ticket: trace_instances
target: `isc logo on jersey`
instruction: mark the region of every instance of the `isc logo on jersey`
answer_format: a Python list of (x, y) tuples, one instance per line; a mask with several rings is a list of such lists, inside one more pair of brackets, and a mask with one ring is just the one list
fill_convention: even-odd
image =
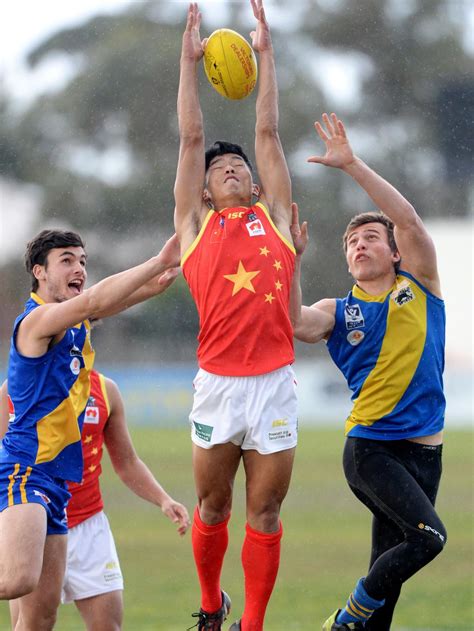
[(264, 235), (266, 234), (262, 223), (260, 219), (257, 219), (246, 224), (246, 226), (250, 236), (252, 236), (250, 237)]

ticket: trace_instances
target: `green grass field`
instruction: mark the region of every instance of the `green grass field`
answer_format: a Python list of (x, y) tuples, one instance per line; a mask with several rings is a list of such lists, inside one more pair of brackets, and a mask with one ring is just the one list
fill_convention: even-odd
[[(341, 431), (302, 429), (291, 488), (282, 511), (284, 534), (280, 572), (266, 618), (265, 631), (299, 630), (306, 631), (319, 629), (324, 618), (344, 602), (354, 583), (365, 572), (369, 551), (370, 516), (367, 510), (352, 496), (345, 483), (341, 465), (343, 438)], [(125, 631), (182, 631), (195, 622), (189, 615), (199, 607), (199, 592), (192, 559), (190, 532), (181, 540), (171, 525), (158, 509), (136, 498), (114, 475), (106, 462), (103, 485), (106, 509), (115, 537), (125, 578)], [(474, 629), (473, 594), (473, 434), (469, 431), (447, 431), (444, 455), (444, 473), (438, 500), (438, 509), (447, 528), (449, 541), (443, 553), (407, 583), (399, 603), (393, 626), (393, 631)], [(186, 504), (191, 514), (195, 501), (190, 461), (191, 447), (187, 431), (132, 429), (137, 450), (172, 496)], [(222, 584), (232, 597), (233, 609), (229, 623), (241, 616), (243, 602), (243, 580), (240, 561), (244, 524), (243, 477), (239, 472), (230, 527), (230, 543), (225, 563)], [(60, 631), (82, 630), (83, 626), (73, 605), (62, 606), (56, 628)], [(7, 606), (0, 603), (0, 629), (8, 629)]]

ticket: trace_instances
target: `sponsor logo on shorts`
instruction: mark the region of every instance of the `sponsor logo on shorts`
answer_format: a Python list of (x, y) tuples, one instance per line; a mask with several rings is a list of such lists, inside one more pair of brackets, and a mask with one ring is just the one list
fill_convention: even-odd
[(445, 541), (445, 537), (435, 529), (428, 525), (421, 522), (417, 525), (419, 529), (424, 530), (430, 532), (435, 535), (444, 543)]
[(246, 227), (250, 236), (252, 237), (255, 236), (264, 235), (266, 234), (262, 223), (260, 219), (255, 219), (257, 220), (246, 223)]
[(109, 570), (115, 569), (118, 568), (118, 563), (115, 561), (111, 561), (106, 563), (106, 569)]
[(364, 339), (365, 335), (366, 334), (362, 331), (357, 329), (349, 332), (347, 336), (347, 340), (351, 346), (357, 346)]
[(105, 582), (113, 582), (117, 580), (121, 580), (122, 576), (121, 572), (117, 571), (113, 571), (109, 572), (104, 572), (104, 578)]
[(272, 428), (286, 426), (288, 425), (288, 423), (287, 419), (277, 419), (272, 422)]
[(292, 431), (288, 429), (280, 429), (282, 430), (274, 431), (270, 431), (268, 435), (269, 441), (284, 440), (292, 437)]
[(36, 490), (33, 490), (33, 494), (37, 496), (41, 497), (42, 500), (47, 504), (51, 503), (51, 501), (49, 497), (42, 492), (38, 490), (34, 489)]
[(211, 441), (212, 434), (214, 427), (206, 425), (193, 421), (196, 436), (200, 439), (207, 442)]
[(347, 330), (351, 330), (357, 328), (361, 328), (365, 326), (364, 318), (359, 304), (346, 304), (345, 307), (344, 313), (346, 328)]

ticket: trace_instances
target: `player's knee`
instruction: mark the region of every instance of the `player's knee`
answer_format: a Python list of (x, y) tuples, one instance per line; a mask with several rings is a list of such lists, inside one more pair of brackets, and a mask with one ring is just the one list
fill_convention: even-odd
[(27, 595), (34, 591), (38, 584), (38, 577), (32, 576), (31, 573), (14, 572), (5, 577), (0, 579), (0, 600), (10, 600), (22, 597)]
[(247, 520), (251, 527), (262, 532), (274, 532), (278, 530), (279, 526), (280, 505), (270, 502), (268, 504), (255, 507), (248, 506), (247, 511)]
[(447, 533), (442, 523), (435, 528), (429, 525), (420, 523), (419, 528), (419, 547), (423, 556), (426, 560), (428, 562), (435, 558), (439, 554), (441, 553), (447, 541)]

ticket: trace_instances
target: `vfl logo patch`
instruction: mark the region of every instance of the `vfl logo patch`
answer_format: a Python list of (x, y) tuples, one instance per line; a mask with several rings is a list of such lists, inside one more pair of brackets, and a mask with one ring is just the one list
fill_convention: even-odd
[(359, 304), (354, 304), (352, 305), (346, 304), (344, 312), (345, 321), (346, 329), (351, 330), (357, 328), (361, 328), (365, 326), (364, 318)]
[(362, 331), (358, 330), (353, 330), (347, 334), (347, 341), (353, 346), (357, 346), (364, 339), (365, 335), (366, 334)]
[(400, 307), (409, 302), (415, 299), (415, 296), (411, 288), (408, 283), (397, 286), (396, 290), (392, 291), (391, 297), (398, 306)]
[(214, 427), (206, 425), (193, 421), (196, 436), (202, 440), (207, 442), (211, 441), (212, 434)]
[(250, 236), (252, 236), (250, 237), (264, 235), (266, 234), (262, 223), (260, 219), (255, 219), (257, 220), (246, 223), (246, 227)]

